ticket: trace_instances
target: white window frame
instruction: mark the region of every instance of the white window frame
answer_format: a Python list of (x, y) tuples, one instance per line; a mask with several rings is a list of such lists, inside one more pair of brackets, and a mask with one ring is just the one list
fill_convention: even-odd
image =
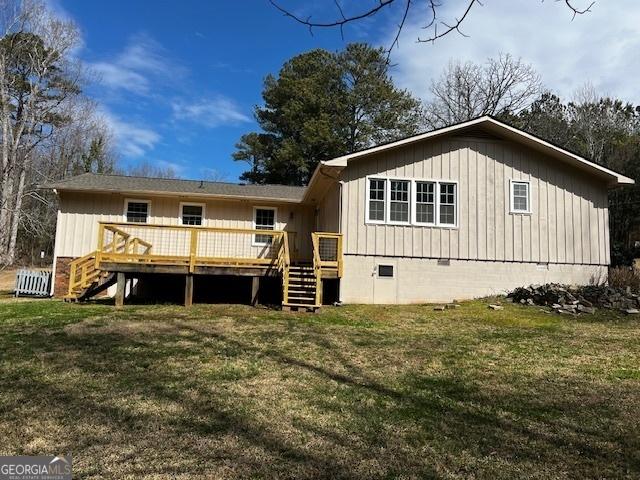
[[(458, 224), (459, 194), (458, 183), (454, 181), (448, 181), (442, 180), (437, 183), (437, 196), (436, 203), (437, 209), (436, 216), (437, 214), (436, 221), (438, 226), (442, 227), (446, 227), (457, 228)], [(447, 223), (442, 223), (440, 220), (440, 208), (441, 204), (440, 195), (441, 195), (440, 188), (442, 184), (450, 184), (454, 185), (454, 217), (455, 221), (451, 224)]]
[[(438, 181), (432, 180), (414, 179), (412, 191), (413, 191), (412, 200), (412, 204), (414, 205), (412, 219), (412, 224), (419, 226), (437, 226), (438, 217), (439, 217), (437, 208), (438, 206), (438, 192), (439, 186)], [(434, 222), (421, 222), (417, 220), (417, 193), (418, 195), (417, 186), (418, 183), (430, 183), (434, 185)], [(456, 198), (457, 201), (457, 195)]]
[(150, 224), (152, 202), (151, 200), (145, 199), (125, 198), (124, 202), (123, 217), (123, 222), (128, 223), (127, 217), (128, 207), (128, 203), (147, 203), (147, 221), (143, 223), (141, 222), (131, 222), (137, 224)]
[[(532, 195), (531, 194), (531, 185), (529, 180), (518, 180), (510, 179), (510, 184), (509, 188), (510, 196), (510, 214), (522, 214), (527, 215), (532, 213), (531, 204)], [(514, 187), (517, 184), (522, 184), (527, 186), (527, 210), (520, 210), (515, 208)]]
[[(366, 192), (365, 215), (365, 219), (366, 223), (373, 224), (380, 224), (382, 225), (386, 223), (388, 206), (387, 203), (388, 191), (388, 183), (387, 178), (383, 177), (372, 176), (370, 177), (366, 177)], [(384, 220), (370, 220), (370, 200), (371, 202), (370, 193), (370, 185), (372, 180), (384, 181), (384, 197), (383, 201), (384, 207)]]
[[(406, 178), (395, 178), (389, 177), (386, 181), (385, 189), (387, 198), (385, 199), (386, 207), (386, 214), (385, 216), (386, 224), (391, 225), (411, 225), (413, 208), (412, 205), (413, 180)], [(407, 221), (391, 221), (391, 181), (402, 182), (408, 182), (407, 203), (408, 208), (407, 217)], [(401, 202), (395, 201), (401, 203)]]
[[(366, 183), (365, 224), (375, 225), (408, 226), (424, 227), (448, 229), (455, 229), (459, 228), (459, 184), (458, 180), (426, 178), (386, 177), (378, 175), (366, 176)], [(409, 188), (409, 222), (392, 222), (389, 220), (390, 216), (390, 180), (407, 181), (410, 183)], [(423, 223), (417, 221), (415, 208), (417, 197), (416, 182), (435, 183), (435, 202), (434, 223)], [(370, 180), (385, 180), (385, 221), (369, 220), (369, 200)], [(440, 222), (439, 208), (440, 206), (440, 184), (455, 184), (455, 224), (444, 224)]]
[[(277, 218), (278, 208), (270, 206), (253, 206), (253, 229), (258, 230), (256, 222), (257, 216), (257, 210), (272, 210), (274, 213), (274, 226), (273, 231), (277, 230), (277, 225), (278, 221)], [(257, 234), (252, 235), (252, 246), (267, 246), (271, 244), (268, 242), (262, 242), (256, 241)]]
[[(201, 227), (205, 226), (205, 219), (206, 203), (190, 202), (179, 202), (179, 209), (178, 213), (179, 217), (179, 224), (181, 225), (193, 227)], [(188, 225), (183, 223), (183, 206), (198, 206), (202, 208), (202, 218), (201, 225)]]

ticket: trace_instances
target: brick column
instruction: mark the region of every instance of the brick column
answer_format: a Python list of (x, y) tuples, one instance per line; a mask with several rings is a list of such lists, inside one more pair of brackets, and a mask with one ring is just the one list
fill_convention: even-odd
[(70, 270), (70, 264), (76, 257), (59, 257), (56, 259), (54, 285), (54, 297), (60, 298), (64, 296), (68, 293)]

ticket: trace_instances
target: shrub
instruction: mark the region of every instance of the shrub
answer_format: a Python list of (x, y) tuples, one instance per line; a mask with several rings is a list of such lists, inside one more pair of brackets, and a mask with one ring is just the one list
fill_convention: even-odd
[(614, 267), (609, 269), (608, 282), (611, 287), (623, 289), (629, 288), (634, 292), (640, 292), (640, 276), (636, 270), (630, 267), (618, 266), (620, 267)]

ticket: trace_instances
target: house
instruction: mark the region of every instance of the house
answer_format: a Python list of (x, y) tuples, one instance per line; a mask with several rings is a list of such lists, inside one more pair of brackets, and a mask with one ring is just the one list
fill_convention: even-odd
[(247, 298), (255, 298), (262, 282), (277, 281), (285, 308), (315, 308), (330, 296), (348, 303), (398, 303), (439, 302), (498, 294), (518, 286), (535, 283), (587, 284), (592, 278), (604, 278), (610, 259), (607, 198), (608, 189), (635, 181), (492, 118), (484, 117), (371, 148), (320, 163), (306, 188), (269, 185), (246, 185), (86, 174), (51, 184), (60, 197), (55, 253), (55, 294), (79, 299), (116, 282), (116, 302), (122, 302), (127, 289), (135, 282), (149, 283), (155, 274), (181, 278), (187, 304), (191, 302), (194, 284), (206, 284), (220, 278), (246, 277)]

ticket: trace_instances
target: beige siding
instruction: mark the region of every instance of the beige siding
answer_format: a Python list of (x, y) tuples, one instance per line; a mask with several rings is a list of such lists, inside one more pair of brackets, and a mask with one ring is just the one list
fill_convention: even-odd
[[(542, 263), (567, 263), (599, 265), (609, 264), (607, 194), (605, 185), (592, 177), (532, 150), (506, 141), (485, 139), (450, 137), (387, 151), (351, 163), (343, 172), (343, 206), (342, 231), (345, 235), (345, 253), (349, 255), (383, 255), (397, 257), (412, 257)], [(365, 220), (366, 190), (366, 177), (372, 176), (458, 181), (458, 228), (379, 225), (367, 224)], [(532, 214), (510, 214), (510, 180), (526, 180), (530, 181)]]
[(317, 230), (327, 232), (339, 232), (340, 204), (340, 184), (336, 182), (325, 195), (321, 202), (319, 203), (317, 211), (318, 218), (317, 225)]
[(205, 203), (204, 226), (249, 229), (253, 228), (253, 206), (264, 206), (277, 207), (277, 228), (295, 232), (295, 236), (290, 236), (291, 248), (297, 250), (301, 258), (310, 258), (310, 235), (313, 225), (313, 213), (310, 208), (299, 205), (277, 204), (265, 202), (210, 200), (182, 197), (154, 197), (139, 195), (102, 194), (61, 192), (60, 205), (57, 222), (56, 241), (56, 255), (62, 257), (76, 257), (84, 255), (96, 249), (97, 245), (98, 222), (124, 222), (124, 203), (127, 198), (151, 201), (149, 223), (164, 225), (180, 225), (180, 202)]

